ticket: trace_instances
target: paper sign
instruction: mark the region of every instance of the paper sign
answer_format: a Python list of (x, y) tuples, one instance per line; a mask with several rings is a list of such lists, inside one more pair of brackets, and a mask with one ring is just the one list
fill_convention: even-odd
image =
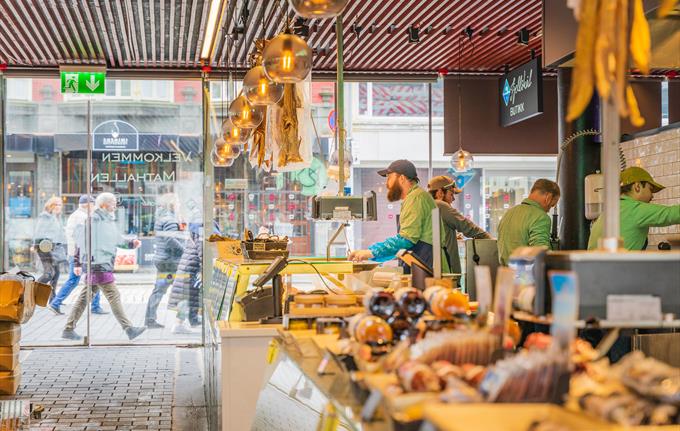
[(607, 320), (614, 321), (651, 321), (658, 322), (662, 320), (662, 314), (661, 301), (659, 297), (648, 295), (607, 295), (606, 313)]
[(478, 313), (480, 316), (487, 313), (490, 309), (492, 296), (492, 280), (489, 266), (483, 265), (479, 265), (474, 267), (476, 289), (476, 293), (478, 304)]
[(548, 275), (552, 291), (552, 308), (553, 322), (551, 328), (551, 334), (562, 348), (568, 348), (576, 334), (575, 323), (578, 317), (579, 295), (578, 285), (576, 273), (572, 271), (548, 271)]

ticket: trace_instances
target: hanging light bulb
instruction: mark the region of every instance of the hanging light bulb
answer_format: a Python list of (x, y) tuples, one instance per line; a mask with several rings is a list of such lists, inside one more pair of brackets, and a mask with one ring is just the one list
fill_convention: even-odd
[(268, 43), (263, 52), (263, 65), (265, 73), (270, 79), (276, 83), (296, 83), (305, 79), (310, 73), (312, 66), (312, 51), (306, 42), (301, 38), (288, 32), (284, 32), (277, 36)]
[(299, 15), (305, 18), (328, 18), (333, 17), (341, 13), (347, 5), (348, 0), (289, 0), (290, 4)]
[(247, 72), (243, 81), (243, 92), (251, 104), (256, 105), (269, 105), (278, 103), (282, 99), (284, 88), (283, 84), (278, 84), (270, 80), (266, 74), (263, 66), (257, 65)]
[(224, 140), (229, 142), (238, 143), (245, 143), (250, 137), (253, 129), (242, 128), (234, 126), (232, 122), (228, 118), (222, 121), (222, 132), (224, 136)]
[(461, 148), (453, 154), (451, 161), (451, 166), (455, 172), (460, 173), (466, 172), (472, 169), (474, 160), (471, 154)]
[(235, 159), (227, 157), (223, 157), (216, 153), (215, 149), (214, 147), (211, 153), (211, 161), (214, 167), (229, 167), (233, 165)]
[(237, 98), (233, 100), (229, 107), (229, 118), (235, 127), (251, 129), (259, 126), (262, 121), (264, 116), (264, 112), (263, 108), (252, 105), (244, 95), (240, 94)]
[(220, 138), (215, 141), (213, 150), (219, 157), (228, 158), (236, 158), (240, 155), (241, 151), (241, 144), (239, 143), (230, 142), (227, 140)]

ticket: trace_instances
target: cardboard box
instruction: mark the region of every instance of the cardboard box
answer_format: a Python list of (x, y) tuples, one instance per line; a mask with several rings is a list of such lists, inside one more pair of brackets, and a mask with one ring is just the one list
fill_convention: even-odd
[(0, 372), (0, 395), (15, 395), (21, 382), (21, 368), (19, 364), (14, 370), (10, 371), (6, 371)]
[(0, 346), (12, 346), (19, 343), (21, 336), (21, 325), (16, 323), (0, 321)]
[(33, 314), (35, 306), (35, 299), (33, 293), (33, 288), (34, 282), (32, 279), (23, 277), (19, 275), (8, 274), (0, 275), (0, 321), (8, 321), (16, 323), (24, 323), (28, 321)]
[(12, 346), (0, 346), (0, 371), (11, 371), (19, 366), (20, 346), (18, 342)]

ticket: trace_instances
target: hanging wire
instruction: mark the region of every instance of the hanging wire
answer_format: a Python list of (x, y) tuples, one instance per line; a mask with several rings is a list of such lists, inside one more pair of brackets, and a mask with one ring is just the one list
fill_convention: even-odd
[(461, 80), (461, 76), (462, 48), (462, 35), (459, 34), (458, 49), (458, 81), (457, 85), (458, 89), (458, 132), (459, 150), (463, 151), (462, 150), (462, 99)]

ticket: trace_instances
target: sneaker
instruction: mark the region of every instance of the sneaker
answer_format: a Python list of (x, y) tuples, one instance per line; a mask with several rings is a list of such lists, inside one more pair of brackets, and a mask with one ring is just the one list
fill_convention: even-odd
[(165, 327), (165, 326), (161, 324), (156, 321), (147, 321), (145, 325), (148, 329), (161, 329)]
[(142, 334), (146, 329), (145, 327), (131, 327), (126, 330), (126, 333), (129, 339), (132, 340)]
[(66, 339), (75, 340), (81, 340), (82, 338), (81, 336), (77, 334), (74, 330), (64, 329), (62, 333), (62, 338)]
[(104, 315), (109, 314), (109, 312), (101, 308), (96, 308), (98, 309), (92, 309), (91, 312), (92, 314), (99, 315)]
[(174, 334), (192, 334), (193, 332), (190, 328), (186, 326), (184, 322), (180, 322), (182, 323), (177, 323), (172, 326), (171, 332)]
[(56, 315), (64, 315), (65, 313), (60, 310), (60, 307), (55, 306), (50, 303), (46, 307)]

